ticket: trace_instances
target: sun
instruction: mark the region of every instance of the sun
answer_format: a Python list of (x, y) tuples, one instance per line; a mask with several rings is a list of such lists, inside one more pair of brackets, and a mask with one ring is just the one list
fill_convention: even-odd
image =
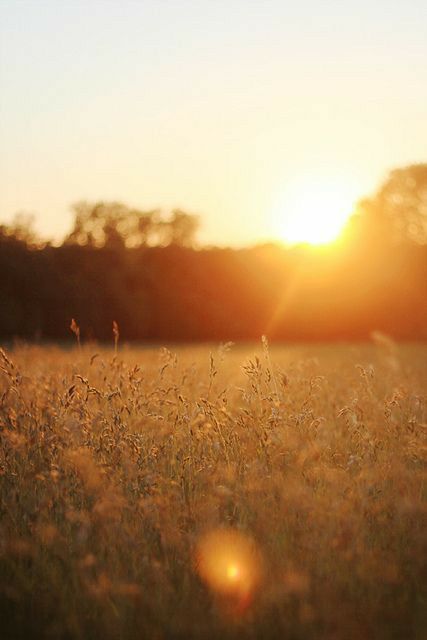
[(283, 242), (291, 245), (300, 244), (323, 245), (335, 241), (340, 235), (352, 212), (354, 197), (351, 189), (342, 184), (337, 184), (332, 181), (314, 180), (294, 186), (287, 190), (279, 200), (273, 213), (274, 219), (275, 235)]

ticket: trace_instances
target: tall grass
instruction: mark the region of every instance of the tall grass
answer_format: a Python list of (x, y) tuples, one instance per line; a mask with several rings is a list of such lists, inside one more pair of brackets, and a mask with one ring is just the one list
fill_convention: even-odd
[(101, 349), (97, 355), (84, 346), (71, 353), (57, 349), (21, 346), (0, 356), (0, 638), (11, 638), (231, 638), (356, 639), (423, 638), (426, 630), (426, 515), (425, 488), (427, 347), (419, 345), (400, 347), (380, 339), (371, 347), (270, 348), (266, 340), (258, 347), (198, 347), (176, 350), (134, 350), (124, 347), (117, 358), (118, 326), (114, 352)]

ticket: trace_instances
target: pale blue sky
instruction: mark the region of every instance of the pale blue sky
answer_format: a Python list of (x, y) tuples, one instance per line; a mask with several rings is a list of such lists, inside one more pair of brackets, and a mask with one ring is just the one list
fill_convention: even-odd
[(0, 220), (7, 220), (19, 209), (37, 213), (39, 230), (48, 235), (61, 236), (71, 225), (70, 203), (80, 199), (117, 199), (143, 208), (179, 206), (202, 216), (203, 241), (242, 244), (277, 234), (277, 202), (283, 202), (283, 216), (287, 216), (288, 188), (313, 183), (313, 177), (343, 184), (350, 200), (371, 191), (392, 167), (427, 160), (427, 2), (423, 0), (330, 1), (306, 0), (289, 3), (277, 0), (89, 0), (0, 0)]

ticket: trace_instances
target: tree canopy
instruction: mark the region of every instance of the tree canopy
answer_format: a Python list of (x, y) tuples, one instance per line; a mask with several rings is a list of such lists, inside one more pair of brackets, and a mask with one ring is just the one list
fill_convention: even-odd
[(182, 246), (190, 247), (194, 245), (199, 224), (197, 216), (192, 215), (178, 209), (173, 210), (168, 217), (164, 217), (159, 209), (144, 211), (129, 207), (119, 202), (108, 202), (100, 201), (93, 203), (85, 201), (81, 201), (72, 206), (75, 215), (73, 228), (65, 240), (65, 245), (76, 244), (81, 246), (98, 247), (106, 247), (114, 249), (133, 248), (144, 246), (167, 246), (172, 244)]
[(81, 202), (75, 205), (75, 226), (60, 247), (40, 242), (32, 230), (31, 219), (19, 215), (10, 226), (0, 225), (0, 338), (19, 336), (27, 338), (64, 339), (68, 335), (71, 318), (76, 318), (82, 328), (83, 338), (110, 339), (112, 320), (118, 322), (123, 336), (130, 340), (224, 340), (255, 339), (264, 333), (275, 339), (308, 339), (366, 338), (375, 329), (403, 339), (427, 338), (427, 253), (426, 206), (427, 165), (414, 165), (394, 170), (374, 195), (360, 202), (357, 213), (348, 226), (347, 236), (326, 251), (305, 247), (260, 246), (246, 249), (214, 249), (193, 250), (198, 223), (197, 218), (177, 209), (164, 216), (161, 211), (141, 211), (117, 202)]
[(413, 242), (421, 244), (427, 244), (427, 164), (415, 164), (392, 170), (384, 182), (373, 196), (359, 201), (357, 208), (357, 213), (364, 232), (382, 238), (383, 242)]

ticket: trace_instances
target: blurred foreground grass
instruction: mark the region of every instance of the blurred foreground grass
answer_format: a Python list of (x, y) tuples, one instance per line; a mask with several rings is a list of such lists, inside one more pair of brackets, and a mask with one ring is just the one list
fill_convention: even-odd
[(124, 348), (117, 354), (97, 347), (65, 352), (59, 349), (21, 346), (0, 356), (0, 637), (5, 640), (16, 638), (106, 639), (179, 638), (405, 639), (426, 638), (426, 517), (427, 345), (396, 345), (381, 337), (371, 346), (268, 347), (266, 342), (244, 348), (230, 345), (148, 350)]

